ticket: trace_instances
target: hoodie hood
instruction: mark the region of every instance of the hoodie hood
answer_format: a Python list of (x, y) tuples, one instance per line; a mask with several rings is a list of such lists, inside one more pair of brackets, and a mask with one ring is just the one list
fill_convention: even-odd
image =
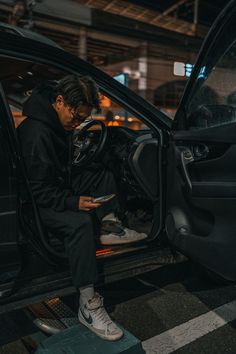
[(50, 82), (42, 84), (35, 88), (32, 92), (31, 96), (28, 98), (23, 107), (23, 115), (24, 115), (31, 119), (43, 122), (43, 123), (48, 125), (55, 131), (60, 134), (66, 135), (65, 131), (61, 124), (57, 114), (52, 105), (53, 99), (52, 101), (53, 88), (56, 83)]

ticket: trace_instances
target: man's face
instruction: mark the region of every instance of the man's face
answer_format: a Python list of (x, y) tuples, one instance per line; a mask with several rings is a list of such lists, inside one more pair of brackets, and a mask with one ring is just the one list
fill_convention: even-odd
[(92, 107), (88, 105), (84, 104), (82, 104), (75, 108), (71, 108), (70, 106), (66, 105), (64, 101), (63, 96), (59, 95), (53, 104), (53, 106), (56, 111), (58, 115), (58, 117), (64, 129), (68, 131), (71, 131), (75, 129), (82, 123), (90, 116), (92, 111)]

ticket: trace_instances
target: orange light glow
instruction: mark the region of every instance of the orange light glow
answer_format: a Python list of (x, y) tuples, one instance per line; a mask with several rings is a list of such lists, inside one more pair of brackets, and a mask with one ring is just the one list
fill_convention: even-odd
[(112, 249), (106, 248), (108, 249), (101, 249), (96, 251), (96, 256), (98, 257), (104, 255), (112, 254), (114, 251)]
[(100, 98), (100, 103), (101, 107), (105, 108), (109, 108), (111, 105), (111, 100), (107, 97), (103, 95), (101, 95)]
[(119, 122), (115, 121), (110, 121), (110, 123), (109, 121), (107, 125), (110, 126), (119, 126), (120, 125)]
[(51, 299), (47, 301), (47, 304), (50, 306), (54, 306), (60, 304), (61, 302), (60, 298), (56, 297), (56, 298)]

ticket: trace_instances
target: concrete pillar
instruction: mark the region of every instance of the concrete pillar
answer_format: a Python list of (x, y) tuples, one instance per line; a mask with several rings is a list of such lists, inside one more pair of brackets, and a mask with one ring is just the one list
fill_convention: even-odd
[(197, 34), (198, 19), (199, 13), (199, 0), (195, 0), (194, 3), (194, 13), (193, 24), (193, 28), (196, 36)]
[(140, 74), (140, 76), (138, 80), (138, 86), (139, 94), (144, 98), (146, 98), (147, 90), (147, 84), (148, 64), (148, 45), (146, 41), (144, 42), (142, 42), (140, 48), (139, 52), (138, 65), (138, 70)]
[(80, 27), (78, 43), (78, 56), (83, 59), (86, 60), (87, 58), (87, 31), (85, 27)]

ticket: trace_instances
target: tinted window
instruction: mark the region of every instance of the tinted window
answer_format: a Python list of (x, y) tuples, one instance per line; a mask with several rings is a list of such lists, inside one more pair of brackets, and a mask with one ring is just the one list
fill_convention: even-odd
[(230, 123), (236, 121), (236, 43), (234, 43), (221, 58), (211, 72), (207, 78), (206, 67), (203, 66), (199, 74), (204, 82), (202, 86), (198, 90), (194, 96), (188, 108), (188, 116), (190, 128), (195, 129), (217, 126)]

